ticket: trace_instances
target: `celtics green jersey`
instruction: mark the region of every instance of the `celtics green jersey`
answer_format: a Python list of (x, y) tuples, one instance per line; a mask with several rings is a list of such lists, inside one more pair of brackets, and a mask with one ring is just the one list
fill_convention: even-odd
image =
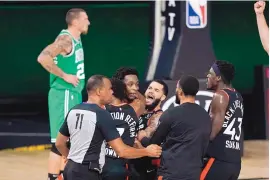
[(54, 61), (57, 66), (64, 72), (68, 74), (72, 74), (77, 76), (79, 80), (79, 83), (77, 87), (74, 87), (72, 84), (68, 83), (61, 78), (58, 77), (53, 74), (50, 74), (50, 86), (51, 88), (60, 89), (67, 89), (81, 93), (81, 92), (84, 87), (85, 82), (84, 61), (84, 53), (82, 43), (80, 39), (78, 40), (74, 39), (70, 33), (66, 30), (62, 30), (59, 35), (68, 35), (71, 37), (72, 41), (72, 50), (70, 54), (63, 56), (64, 55), (59, 55), (54, 58)]

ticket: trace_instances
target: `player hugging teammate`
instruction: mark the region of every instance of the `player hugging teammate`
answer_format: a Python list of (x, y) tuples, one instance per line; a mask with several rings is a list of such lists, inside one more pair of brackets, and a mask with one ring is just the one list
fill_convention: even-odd
[[(140, 141), (145, 137), (150, 138), (155, 131), (159, 123), (159, 118), (162, 114), (161, 105), (162, 101), (164, 101), (168, 93), (168, 88), (165, 82), (161, 80), (153, 80), (149, 85), (143, 97), (139, 92), (139, 86), (138, 73), (136, 69), (125, 67), (123, 67), (118, 69), (113, 77), (122, 81), (126, 88), (126, 99), (121, 102), (126, 102), (133, 107), (137, 115), (137, 130), (139, 133), (135, 141), (132, 141), (135, 147), (139, 148), (142, 147)], [(129, 168), (128, 174), (131, 179), (138, 179), (143, 180), (145, 179), (150, 180), (156, 178), (156, 172), (158, 165), (158, 159), (154, 160), (150, 158), (139, 158), (141, 159), (132, 160), (128, 162)], [(116, 93), (121, 89), (123, 89), (123, 87), (114, 92)], [(115, 116), (115, 112), (111, 115)], [(124, 109), (121, 110), (124, 111)]]

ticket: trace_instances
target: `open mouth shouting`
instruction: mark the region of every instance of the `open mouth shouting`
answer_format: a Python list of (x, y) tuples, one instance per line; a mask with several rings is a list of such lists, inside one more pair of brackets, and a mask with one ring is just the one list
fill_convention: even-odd
[(146, 97), (146, 104), (148, 105), (153, 103), (155, 99), (155, 98), (152, 94), (148, 94)]

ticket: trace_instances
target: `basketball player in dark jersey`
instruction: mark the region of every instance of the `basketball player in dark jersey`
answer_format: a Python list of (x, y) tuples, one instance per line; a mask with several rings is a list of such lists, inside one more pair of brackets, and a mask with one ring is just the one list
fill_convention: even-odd
[(224, 61), (218, 61), (213, 64), (208, 73), (207, 78), (207, 89), (216, 91), (215, 92), (209, 109), (209, 113), (212, 120), (212, 130), (210, 138), (210, 141), (206, 155), (208, 159), (207, 163), (201, 174), (200, 180), (237, 180), (241, 169), (241, 156), (240, 145), (243, 140), (241, 131), (242, 127), (243, 113), (244, 108), (243, 105), (243, 100), (241, 94), (234, 89), (232, 87), (231, 83), (234, 77), (235, 71), (234, 67), (231, 63)]
[[(139, 127), (138, 140), (141, 141), (145, 138), (151, 138), (153, 134), (157, 128), (159, 123), (159, 119), (163, 112), (161, 108), (161, 103), (165, 100), (168, 93), (168, 87), (166, 83), (164, 81), (160, 80), (153, 80), (149, 85), (145, 93), (146, 103), (146, 109), (145, 113), (140, 116), (139, 121)], [(150, 158), (146, 157), (148, 158), (142, 158), (134, 160), (133, 159), (135, 168), (139, 175), (139, 179), (142, 180), (154, 180), (156, 177), (157, 168), (159, 165), (159, 159), (154, 159)]]
[[(111, 78), (112, 87), (113, 93), (113, 100), (112, 104), (106, 106), (107, 111), (109, 111), (116, 125), (118, 131), (124, 143), (130, 146), (134, 145), (135, 138), (137, 134), (138, 117), (134, 109), (140, 109), (135, 107), (137, 104), (130, 103), (130, 104), (125, 103), (127, 93), (125, 84), (120, 80), (115, 78)], [(104, 180), (124, 180), (129, 174), (128, 169), (127, 171), (128, 166), (128, 162), (126, 159), (120, 158), (112, 148), (107, 143), (106, 148), (106, 156), (105, 165), (103, 169), (102, 178)]]
[(117, 69), (116, 73), (112, 77), (121, 80), (126, 86), (127, 94), (125, 102), (130, 103), (132, 103), (136, 106), (134, 107), (138, 117), (145, 111), (145, 98), (139, 91), (139, 80), (138, 78), (139, 74), (137, 70), (133, 68), (127, 67), (122, 67), (118, 69)]

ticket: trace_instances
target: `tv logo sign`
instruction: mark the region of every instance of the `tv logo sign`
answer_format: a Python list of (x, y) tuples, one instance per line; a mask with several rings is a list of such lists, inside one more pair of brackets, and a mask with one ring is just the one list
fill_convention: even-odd
[(207, 0), (186, 0), (186, 24), (188, 28), (193, 29), (198, 29), (205, 28), (207, 24)]

